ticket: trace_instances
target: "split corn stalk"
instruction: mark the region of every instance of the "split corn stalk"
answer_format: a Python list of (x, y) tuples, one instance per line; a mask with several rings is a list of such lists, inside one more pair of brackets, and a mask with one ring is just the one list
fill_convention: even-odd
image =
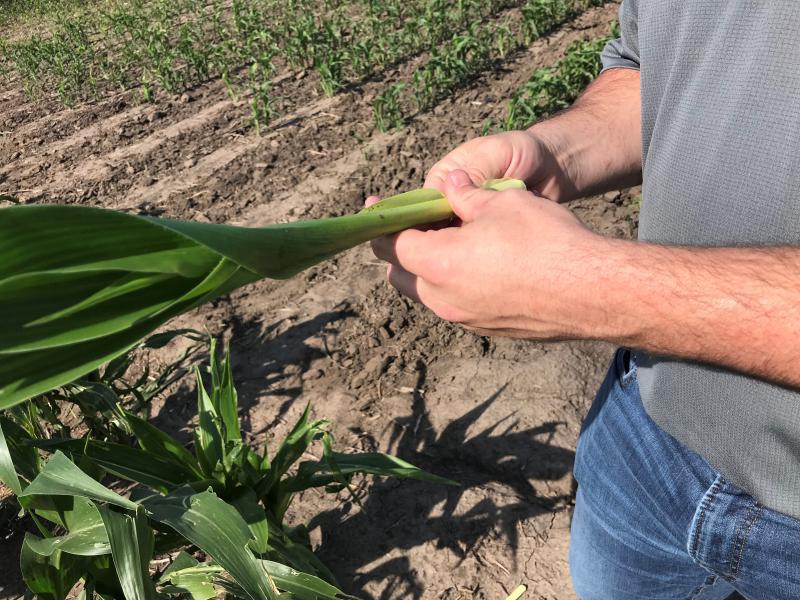
[[(75, 380), (126, 351), (171, 318), (247, 284), (264, 278), (285, 279), (342, 251), (379, 236), (447, 219), (453, 212), (440, 191), (424, 189), (394, 196), (352, 215), (253, 228), (142, 217), (108, 210), (77, 206), (47, 205), (16, 206), (0, 210), (0, 410)], [(514, 180), (487, 181), (486, 187), (496, 190), (524, 188), (524, 183)]]

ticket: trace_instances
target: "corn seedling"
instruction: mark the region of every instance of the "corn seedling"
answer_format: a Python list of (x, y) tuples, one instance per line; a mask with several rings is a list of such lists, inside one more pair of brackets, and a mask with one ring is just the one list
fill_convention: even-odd
[(393, 128), (401, 128), (404, 124), (404, 120), (400, 104), (401, 93), (405, 88), (405, 84), (401, 83), (396, 83), (388, 88), (381, 94), (377, 97), (373, 103), (373, 114), (375, 125), (381, 132), (385, 132)]
[(537, 70), (529, 81), (521, 87), (512, 95), (504, 125), (505, 130), (519, 129), (526, 127), (546, 116), (570, 106), (590, 82), (597, 76), (601, 68), (600, 53), (608, 39), (600, 39), (591, 41), (577, 41), (569, 46), (564, 57), (554, 66)]
[[(214, 598), (222, 592), (235, 599), (272, 600), (279, 597), (313, 600), (346, 599), (326, 566), (313, 554), (305, 525), (291, 526), (284, 521), (287, 508), (301, 491), (318, 487), (334, 493), (351, 489), (351, 480), (358, 473), (452, 484), (393, 456), (380, 453), (344, 454), (335, 452), (326, 420), (311, 420), (308, 407), (271, 457), (243, 443), (230, 356), (219, 357), (211, 342), (207, 373), (197, 369), (198, 423), (192, 452), (147, 421), (125, 410), (123, 399), (117, 397), (118, 413), (130, 434), (120, 444), (91, 436), (73, 438), (66, 424), (50, 439), (40, 438), (15, 411), (0, 416), (0, 480), (10, 489), (19, 507), (30, 517), (38, 532), (25, 535), (20, 558), (21, 572), (30, 592), (46, 600), (64, 600), (76, 582), (82, 581), (86, 599)], [(105, 486), (108, 481), (134, 483), (129, 498)], [(314, 447), (321, 449), (320, 459), (298, 461)], [(203, 552), (203, 563), (189, 554), (194, 547)]]
[[(69, 382), (117, 356), (171, 318), (212, 299), (263, 278), (285, 279), (342, 251), (379, 236), (449, 218), (452, 213), (446, 199), (437, 190), (420, 190), (389, 198), (354, 215), (253, 228), (149, 218), (89, 207), (54, 205), (26, 205), (0, 209), (0, 262), (3, 266), (0, 297), (0, 409)], [(498, 190), (524, 186), (514, 179), (489, 182), (489, 188)]]
[[(272, 69), (260, 69), (255, 82), (249, 66), (266, 52), (296, 69), (316, 69), (321, 90), (328, 96), (425, 51), (433, 54), (428, 70), (414, 79), (418, 106), (427, 109), (519, 45), (517, 33), (504, 24), (493, 25), (491, 19), (501, 11), (518, 6), (518, 0), (462, 0), (458, 1), (388, 0), (353, 4), (304, 0), (282, 3), (271, 0), (234, 1), (230, 4), (221, 0), (139, 0), (96, 10), (75, 6), (72, 17), (56, 20), (50, 36), (6, 43), (1, 70), (16, 69), (28, 94), (35, 97), (54, 89), (66, 105), (113, 90), (136, 86), (144, 101), (154, 101), (159, 93), (175, 94), (212, 78), (221, 78), (233, 100), (245, 94), (250, 98), (251, 121), (258, 129), (269, 121)], [(522, 7), (521, 27), (531, 39), (600, 0), (529, 0)], [(487, 24), (477, 46), (467, 51), (456, 47), (475, 37), (473, 23)], [(487, 45), (489, 57), (479, 58)]]

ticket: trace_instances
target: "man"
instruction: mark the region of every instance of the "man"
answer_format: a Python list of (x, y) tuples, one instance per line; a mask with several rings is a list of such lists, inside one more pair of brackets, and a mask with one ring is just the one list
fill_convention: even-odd
[[(606, 339), (636, 351), (620, 351), (587, 419), (579, 442), (575, 469), (579, 487), (572, 529), (571, 568), (575, 589), (582, 599), (725, 598), (736, 590), (750, 599), (800, 599), (800, 393), (800, 270), (800, 5), (750, 0), (623, 0), (620, 37), (604, 50), (604, 71), (572, 108), (525, 131), (471, 140), (442, 159), (428, 175), (427, 186), (443, 190), (463, 225), (434, 231), (408, 231), (374, 242), (376, 256), (389, 262), (388, 279), (399, 290), (444, 318), (485, 334), (545, 340)], [(589, 231), (559, 202), (635, 184), (644, 180), (639, 242), (605, 239)], [(534, 193), (482, 191), (475, 184), (497, 176), (523, 178)]]

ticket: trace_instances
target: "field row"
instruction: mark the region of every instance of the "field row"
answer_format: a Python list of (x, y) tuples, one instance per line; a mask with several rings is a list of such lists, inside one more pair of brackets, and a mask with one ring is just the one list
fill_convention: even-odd
[[(521, 9), (524, 18), (515, 31), (511, 20), (490, 23), (453, 36), (448, 43), (433, 49), (429, 60), (414, 72), (410, 81), (393, 82), (373, 101), (373, 114), (376, 127), (382, 131), (399, 127), (416, 114), (427, 111), (439, 102), (472, 81), (481, 73), (498, 64), (512, 52), (521, 48), (588, 8), (592, 0), (568, 3), (528, 3)], [(527, 84), (515, 93), (502, 127), (507, 130), (525, 127), (546, 115), (568, 106), (599, 72), (601, 65), (599, 55), (609, 37), (604, 37), (596, 40), (577, 42), (568, 48), (564, 59), (556, 65), (538, 70)], [(483, 132), (488, 133), (493, 124), (487, 121)]]
[(318, 89), (327, 96), (367, 80), (422, 53), (430, 53), (424, 65), (415, 71), (412, 82), (392, 82), (374, 102), (375, 123), (381, 131), (401, 124), (410, 114), (428, 109), (518, 49), (600, 1), (596, 0), (464, 0), (454, 3), (443, 0), (362, 0), (356, 3), (327, 0), (299, 0), (287, 3), (276, 0), (159, 0), (152, 2), (137, 0), (79, 18), (73, 14), (57, 17), (51, 33), (13, 42), (0, 43), (0, 71), (8, 77), (17, 75), (32, 98), (54, 92), (66, 106), (116, 90), (138, 89), (142, 99), (152, 102), (159, 93), (176, 94), (214, 78), (222, 79), (231, 98), (247, 98), (255, 128), (269, 123), (278, 113), (273, 90), (276, 75), (309, 70), (316, 72)]

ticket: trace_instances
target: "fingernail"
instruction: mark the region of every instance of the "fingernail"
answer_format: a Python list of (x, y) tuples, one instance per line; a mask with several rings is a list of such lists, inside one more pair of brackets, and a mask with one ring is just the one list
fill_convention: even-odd
[(472, 182), (469, 176), (465, 171), (461, 170), (454, 170), (448, 174), (448, 179), (450, 184), (456, 187), (463, 187), (472, 185)]

